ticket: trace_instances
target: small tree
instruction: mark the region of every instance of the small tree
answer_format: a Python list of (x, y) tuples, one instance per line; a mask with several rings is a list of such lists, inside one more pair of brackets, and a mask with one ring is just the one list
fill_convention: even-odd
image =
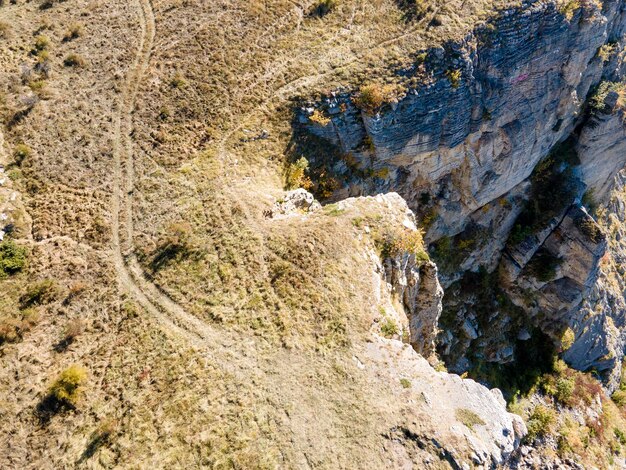
[(355, 105), (369, 114), (375, 114), (383, 105), (392, 101), (395, 97), (395, 90), (393, 86), (389, 85), (383, 85), (376, 83), (373, 83), (362, 86), (357, 94), (353, 99)]
[(296, 162), (289, 164), (286, 173), (286, 189), (294, 189), (302, 187), (308, 190), (311, 186), (311, 181), (305, 174), (309, 166), (308, 160), (304, 157), (300, 157)]

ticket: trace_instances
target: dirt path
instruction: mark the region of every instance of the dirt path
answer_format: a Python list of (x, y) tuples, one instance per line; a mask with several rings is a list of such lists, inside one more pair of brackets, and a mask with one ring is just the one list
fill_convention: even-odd
[(132, 254), (133, 234), (132, 193), (134, 186), (134, 170), (131, 134), (132, 126), (132, 114), (134, 110), (136, 97), (143, 77), (149, 65), (155, 34), (155, 22), (152, 6), (149, 0), (138, 0), (140, 11), (141, 36), (137, 54), (124, 82), (120, 103), (115, 116), (114, 139), (114, 183), (112, 205), (112, 243), (114, 262), (118, 278), (119, 291), (127, 293), (143, 308), (151, 314), (167, 329), (184, 338), (197, 347), (206, 348), (207, 343), (219, 340), (215, 330), (194, 316), (189, 314), (145, 278), (141, 268)]

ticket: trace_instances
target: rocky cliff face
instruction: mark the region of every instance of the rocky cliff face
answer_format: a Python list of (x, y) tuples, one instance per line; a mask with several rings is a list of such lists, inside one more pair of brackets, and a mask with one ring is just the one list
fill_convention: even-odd
[(600, 264), (599, 273), (576, 313), (570, 319), (571, 328), (577, 333), (572, 345), (564, 354), (564, 358), (575, 367), (582, 370), (593, 369), (606, 372), (606, 379), (609, 390), (614, 391), (620, 383), (620, 368), (626, 343), (626, 286), (624, 282), (624, 264), (626, 260), (625, 232), (624, 221), (626, 217), (626, 176), (623, 170), (608, 181), (614, 182), (614, 187), (607, 196), (608, 200), (604, 208), (598, 211), (598, 221), (602, 227), (607, 239), (607, 251)]
[[(397, 239), (417, 232), (414, 215), (403, 199), (396, 192), (370, 197), (348, 198), (332, 206), (332, 210), (351, 217), (359, 233), (359, 242), (370, 246), (364, 261), (372, 265), (372, 287), (378, 307), (378, 314), (373, 320), (374, 339), (368, 342), (355, 359), (361, 369), (374, 369), (377, 376), (388, 376), (388, 382), (392, 383), (401, 377), (402, 385), (414, 399), (409, 400), (401, 423), (389, 431), (390, 447), (401, 467), (412, 467), (417, 461), (429, 468), (439, 459), (446, 462), (453, 468), (491, 468), (504, 463), (519, 446), (527, 430), (523, 420), (518, 416), (508, 412), (501, 392), (497, 389), (490, 390), (472, 380), (462, 378), (457, 375), (434, 370), (426, 359), (433, 359), (438, 322), (442, 309), (443, 291), (438, 281), (437, 266), (405, 243), (398, 243), (398, 249), (387, 248), (390, 232)], [(302, 189), (288, 193), (284, 200), (304, 199)], [(291, 213), (305, 217), (307, 213), (301, 210)]]
[[(614, 174), (624, 166), (626, 142), (621, 108), (622, 46), (618, 41), (626, 30), (625, 5), (620, 1), (582, 2), (570, 8), (562, 3), (529, 2), (476, 28), (462, 43), (448, 44), (420, 55), (412, 69), (401, 73), (414, 75), (420, 84), (374, 109), (364, 107), (358, 93), (337, 93), (302, 109), (299, 121), (307, 131), (331, 144), (335, 158), (313, 153), (308, 156), (313, 174), (333, 175), (331, 199), (396, 190), (416, 213), (425, 228), (446, 294), (438, 348), (454, 371), (465, 371), (483, 362), (511, 363), (537, 328), (550, 337), (557, 348), (567, 349), (563, 357), (577, 368), (603, 370), (609, 383), (615, 384), (622, 343), (606, 339), (615, 336), (608, 319), (623, 316), (621, 293), (614, 289), (607, 300), (606, 277), (600, 262), (606, 256), (607, 244), (605, 233), (583, 207), (593, 197), (598, 204), (608, 199)], [(604, 320), (589, 315), (590, 302), (603, 311)], [(591, 340), (592, 332), (602, 331), (602, 340)], [(609, 204), (607, 211), (617, 211), (620, 207)]]

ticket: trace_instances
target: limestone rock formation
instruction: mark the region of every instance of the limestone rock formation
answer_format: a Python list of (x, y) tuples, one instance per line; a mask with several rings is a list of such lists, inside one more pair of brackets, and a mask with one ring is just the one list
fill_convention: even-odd
[(600, 211), (598, 219), (607, 238), (607, 253), (600, 264), (597, 278), (582, 302), (581, 307), (570, 321), (572, 329), (577, 332), (573, 345), (565, 352), (564, 357), (573, 366), (582, 370), (594, 369), (605, 374), (609, 391), (614, 391), (619, 385), (623, 352), (626, 345), (626, 287), (623, 277), (626, 260), (626, 233), (623, 220), (626, 220), (626, 175), (622, 169), (614, 179), (615, 186), (608, 196), (606, 207)]
[(389, 444), (400, 465), (394, 468), (414, 468), (416, 461), (426, 465), (436, 465), (435, 455), (454, 468), (477, 468), (488, 469), (504, 463), (519, 445), (526, 432), (526, 427), (520, 417), (506, 411), (506, 404), (500, 391), (496, 389), (490, 390), (470, 379), (463, 379), (456, 375), (436, 371), (410, 347), (396, 340), (379, 339), (366, 345), (365, 350), (358, 356), (365, 368), (384, 366), (378, 372), (393, 381), (400, 377), (405, 380), (406, 389), (412, 398), (407, 403), (402, 421), (389, 431)]
[(496, 389), (490, 390), (475, 381), (444, 372), (437, 372), (426, 359), (433, 355), (443, 294), (437, 275), (437, 266), (411, 249), (388, 250), (384, 248), (385, 235), (391, 233), (400, 236), (417, 232), (415, 217), (404, 199), (395, 192), (368, 197), (348, 198), (326, 209), (351, 218), (358, 230), (357, 241), (366, 245), (373, 244), (364, 261), (372, 265), (372, 285), (381, 318), (374, 318), (374, 339), (364, 344), (354, 357), (358, 367), (375, 374), (390, 383), (400, 380), (407, 396), (400, 421), (388, 431), (390, 449), (399, 468), (410, 468), (417, 462), (434, 466), (439, 459), (445, 461), (454, 468), (491, 468), (505, 462), (518, 447), (527, 430), (520, 416), (508, 412), (501, 392)]
[(304, 189), (301, 188), (287, 192), (280, 200), (275, 203), (273, 207), (266, 215), (271, 218), (284, 217), (295, 214), (315, 211), (321, 207), (312, 194)]
[[(622, 45), (615, 41), (626, 32), (624, 5), (617, 0), (602, 3), (585, 2), (569, 16), (558, 2), (527, 2), (475, 28), (463, 41), (427, 51), (405, 74), (413, 74), (419, 84), (374, 110), (360, 105), (357, 91), (340, 91), (301, 108), (300, 122), (307, 131), (333, 145), (341, 159), (329, 161), (327, 155), (309, 154), (311, 169), (322, 167), (341, 183), (330, 199), (391, 191), (399, 192), (422, 223), (446, 293), (438, 348), (454, 371), (463, 372), (482, 362), (507, 363), (515, 360), (517, 349), (533, 336), (536, 327), (552, 338), (556, 348), (572, 348), (563, 355), (569, 363), (583, 370), (599, 366), (613, 386), (619, 373), (619, 361), (607, 359), (607, 354), (622, 355), (616, 348), (590, 340), (589, 328), (606, 331), (601, 337), (618, 335), (607, 322), (582, 316), (591, 295), (599, 299), (598, 283), (605, 282), (599, 265), (608, 247), (603, 230), (584, 208), (593, 194), (599, 204), (607, 199), (615, 173), (626, 163), (626, 134), (622, 116), (619, 83), (623, 75)], [(576, 339), (572, 345), (560, 339), (570, 327)], [(310, 120), (312, 113), (323, 113), (328, 119)], [(620, 309), (609, 317), (624, 315)]]
[(588, 188), (593, 190), (593, 197), (598, 201), (606, 200), (614, 180), (615, 175), (626, 165), (626, 129), (624, 125), (624, 113), (617, 105), (619, 95), (615, 92), (610, 92), (604, 102), (606, 108), (594, 114), (588, 124), (584, 126), (580, 134), (577, 145), (577, 150), (581, 163), (582, 178)]

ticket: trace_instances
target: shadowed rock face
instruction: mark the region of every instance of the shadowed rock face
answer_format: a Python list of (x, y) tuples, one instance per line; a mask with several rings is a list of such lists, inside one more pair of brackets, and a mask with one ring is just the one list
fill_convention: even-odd
[[(431, 50), (425, 65), (430, 74), (424, 86), (409, 90), (404, 98), (373, 116), (359, 110), (346, 95), (332, 97), (325, 105), (332, 121), (325, 126), (310, 124), (310, 131), (340, 146), (343, 152), (350, 152), (364, 165), (373, 156), (375, 168), (388, 168), (389, 176), (383, 180), (366, 182), (351, 181), (343, 190), (351, 195), (361, 192), (394, 190), (400, 193), (414, 210), (421, 210), (420, 194), (430, 194), (438, 215), (429, 233), (432, 238), (458, 233), (463, 229), (471, 213), (508, 192), (527, 178), (537, 164), (556, 143), (566, 138), (572, 131), (582, 105), (591, 87), (600, 80), (605, 64), (596, 52), (609, 38), (620, 34), (624, 26), (619, 2), (606, 2), (603, 13), (593, 9), (578, 11), (569, 23), (558, 11), (553, 3), (528, 5), (524, 10), (495, 20), (491, 28), (477, 29), (463, 44), (449, 45), (447, 51)], [(462, 74), (457, 88), (445, 77), (448, 70), (460, 70)], [(363, 142), (367, 136), (372, 145), (364, 150)]]
[[(445, 259), (433, 252), (441, 272), (440, 279), (446, 288), (482, 266), (499, 286), (488, 293), (507, 296), (514, 306), (502, 308), (502, 302), (485, 302), (476, 308), (478, 286), (465, 302), (448, 298), (449, 308), (456, 309), (453, 329), (440, 333), (440, 353), (456, 349), (452, 370), (466, 370), (472, 365), (464, 353), (471, 349), (484, 360), (503, 363), (515, 361), (515, 341), (527, 339), (529, 328), (538, 326), (556, 341), (567, 327), (572, 327), (576, 340), (564, 358), (577, 369), (604, 368), (612, 378), (618, 374), (618, 361), (606, 360), (608, 349), (619, 356), (615, 340), (590, 341), (589, 324), (603, 339), (613, 335), (607, 321), (579, 317), (591, 291), (602, 297), (600, 262), (608, 247), (601, 229), (580, 205), (581, 197), (587, 188), (593, 188), (599, 203), (607, 199), (614, 175), (626, 164), (626, 135), (615, 93), (608, 95), (605, 110), (590, 118), (583, 105), (601, 80), (618, 80), (622, 78), (621, 44), (617, 44), (610, 58), (598, 53), (600, 47), (622, 36), (626, 29), (626, 18), (622, 2), (608, 0), (601, 8), (587, 1), (568, 21), (554, 3), (526, 3), (520, 10), (504, 12), (486, 26), (477, 27), (463, 42), (428, 51), (426, 60), (413, 70), (423, 83), (372, 114), (358, 108), (349, 94), (337, 94), (301, 112), (300, 123), (311, 133), (328, 141), (353, 160), (348, 166), (344, 161), (330, 162), (329, 169), (344, 184), (332, 195), (332, 199), (396, 190), (427, 226), (427, 239), (436, 245), (450, 238), (452, 254)], [(513, 227), (520, 225), (523, 209), (538, 197), (531, 175), (558, 143), (572, 136), (575, 160), (554, 166), (553, 171), (567, 179), (568, 191), (547, 221), (528, 227), (521, 240), (510, 241)], [(324, 126), (307, 119), (316, 107), (331, 119)], [(511, 309), (522, 312), (526, 319), (511, 320)], [(541, 188), (549, 199), (551, 185)], [(611, 316), (624, 316), (619, 307)], [(458, 80), (452, 78), (454, 70), (461, 72)], [(322, 164), (311, 155), (312, 165)], [(489, 333), (480, 324), (490, 324)]]

